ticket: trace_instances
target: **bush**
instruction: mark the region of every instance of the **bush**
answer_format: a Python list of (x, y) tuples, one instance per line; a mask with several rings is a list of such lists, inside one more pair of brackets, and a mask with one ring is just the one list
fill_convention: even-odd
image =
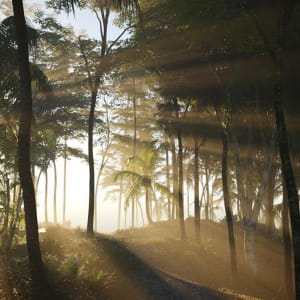
[(67, 277), (74, 278), (76, 278), (79, 272), (80, 266), (81, 264), (79, 260), (75, 258), (72, 258), (67, 261), (66, 261), (62, 267), (62, 274)]

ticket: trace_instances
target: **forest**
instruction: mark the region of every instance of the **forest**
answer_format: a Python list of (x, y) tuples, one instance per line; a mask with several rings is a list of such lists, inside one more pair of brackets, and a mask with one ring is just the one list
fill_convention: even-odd
[(267, 300), (300, 300), (300, 218), (299, 199), (300, 173), (300, 104), (298, 98), (300, 94), (300, 3), (296, 0), (45, 0), (0, 0), (0, 299), (26, 299), (49, 300), (63, 299), (164, 300), (222, 299)]

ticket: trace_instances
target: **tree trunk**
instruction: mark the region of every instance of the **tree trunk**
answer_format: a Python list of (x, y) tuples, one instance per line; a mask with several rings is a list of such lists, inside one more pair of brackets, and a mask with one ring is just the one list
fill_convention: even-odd
[(283, 190), (282, 213), (282, 229), (284, 249), (284, 259), (285, 279), (285, 283), (286, 293), (287, 299), (295, 299), (295, 294), (293, 272), (293, 258), (292, 243), (290, 229), (290, 222), (289, 217), (288, 202), (287, 195), (284, 183), (283, 184)]
[(210, 196), (209, 185), (209, 178), (208, 171), (207, 162), (205, 162), (205, 175), (207, 184), (206, 187), (206, 197), (205, 212), (205, 216), (206, 220), (209, 220), (209, 204), (210, 206), (209, 201)]
[(26, 238), (29, 260), (29, 264), (35, 296), (40, 299), (51, 299), (50, 291), (44, 276), (44, 272), (39, 240), (34, 187), (30, 170), (30, 146), (31, 132), (32, 110), (32, 104), (31, 81), (29, 65), (28, 42), (25, 18), (24, 13), (23, 4), (21, 0), (12, 0), (16, 30), (16, 36), (18, 48), (18, 61), (20, 81), (20, 113), (18, 139), (18, 167), (21, 187), (23, 192), (25, 215)]
[(38, 187), (40, 179), (42, 172), (42, 168), (41, 168), (38, 175), (35, 186), (35, 192), (37, 195), (38, 191)]
[(180, 240), (185, 240), (186, 238), (185, 226), (184, 219), (184, 209), (183, 202), (184, 204), (183, 195), (183, 156), (182, 143), (181, 130), (179, 129), (177, 130), (178, 146), (178, 161), (179, 173), (178, 180), (179, 178), (178, 191), (178, 213), (180, 228)]
[(123, 193), (122, 182), (120, 185), (120, 190), (118, 204), (118, 216), (117, 223), (118, 221), (117, 226), (118, 230), (120, 230), (121, 218), (121, 214), (122, 194)]
[[(169, 151), (170, 150), (166, 149), (166, 179), (168, 192), (170, 189), (170, 171), (169, 167), (170, 169), (169, 162)], [(171, 220), (171, 200), (169, 194), (167, 197), (168, 205), (167, 203), (168, 207), (167, 205), (168, 213), (168, 220)]]
[(135, 226), (135, 198), (132, 198), (132, 205), (131, 220), (131, 227), (134, 228)]
[[(140, 202), (137, 198), (137, 212), (139, 207), (140, 211), (140, 213), (142, 221), (143, 227), (145, 224), (144, 217), (142, 207)], [(138, 212), (137, 213), (138, 215)], [(137, 222), (138, 224), (138, 221)]]
[(244, 243), (245, 259), (252, 273), (255, 274), (257, 273), (256, 250), (255, 252), (255, 237), (256, 221), (251, 218), (244, 217), (243, 224), (244, 222)]
[(300, 217), (298, 191), (290, 158), (289, 149), (288, 138), (282, 100), (282, 86), (283, 60), (287, 41), (289, 24), (293, 13), (297, 7), (298, 1), (296, 0), (291, 0), (289, 1), (280, 1), (278, 19), (278, 32), (277, 43), (275, 49), (269, 42), (265, 33), (256, 18), (253, 18), (258, 32), (264, 43), (267, 51), (274, 64), (275, 74), (275, 91), (274, 106), (276, 125), (280, 156), (282, 176), (284, 180), (284, 184), (286, 189), (289, 207), (294, 259), (295, 292), (297, 300), (300, 299)]
[(153, 223), (151, 211), (151, 207), (150, 206), (151, 204), (149, 200), (149, 191), (147, 187), (145, 190), (145, 198), (146, 214), (148, 221), (149, 224), (152, 224)]
[(94, 227), (97, 232), (98, 224), (98, 217), (97, 219), (98, 211), (98, 189), (100, 182), (101, 170), (99, 169), (97, 176), (96, 182), (95, 193), (94, 210)]
[(5, 194), (5, 203), (4, 210), (5, 214), (2, 231), (3, 232), (2, 241), (3, 247), (5, 244), (5, 240), (7, 237), (9, 220), (10, 210), (10, 204), (11, 200), (10, 193), (10, 181), (8, 176), (7, 174), (3, 176), (6, 189)]
[(231, 269), (233, 279), (236, 279), (237, 275), (236, 251), (234, 234), (233, 221), (232, 212), (230, 198), (228, 182), (228, 141), (226, 133), (224, 128), (221, 128), (222, 142), (223, 146), (222, 157), (222, 178), (223, 192), (224, 204), (226, 216), (227, 227), (228, 233), (228, 240), (230, 249)]
[(186, 186), (187, 200), (187, 216), (189, 219), (190, 215), (190, 214), (189, 210), (190, 206), (189, 191), (189, 187), (188, 182), (186, 182)]
[(273, 212), (274, 206), (274, 195), (275, 183), (276, 171), (276, 167), (275, 163), (273, 163), (271, 169), (270, 179), (269, 180), (267, 189), (267, 196), (266, 201), (267, 199), (266, 208), (266, 219), (267, 231), (270, 236), (273, 232), (275, 228), (274, 221), (274, 210)]
[(19, 223), (21, 207), (22, 205), (21, 192), (21, 188), (19, 188), (18, 193), (17, 200), (16, 198), (15, 212), (15, 216), (11, 218), (8, 235), (6, 243), (6, 250), (4, 251), (8, 252), (11, 248), (14, 236), (15, 236), (15, 231), (18, 223)]
[(67, 223), (66, 222), (66, 197), (67, 179), (67, 137), (65, 137), (64, 142), (64, 174), (63, 191), (63, 224)]
[(53, 203), (53, 210), (54, 224), (57, 225), (57, 171), (55, 159), (53, 160), (54, 176), (54, 186)]
[(195, 238), (198, 241), (200, 241), (200, 212), (199, 193), (199, 149), (198, 140), (195, 136), (194, 153), (194, 183), (195, 187), (194, 196), (194, 214)]
[(172, 164), (173, 182), (173, 195), (172, 214), (172, 219), (177, 218), (178, 210), (177, 212), (178, 202), (178, 167), (176, 155), (175, 142), (173, 137), (172, 140), (172, 144), (171, 148), (172, 154)]
[(287, 132), (286, 128), (282, 102), (281, 79), (281, 72), (282, 68), (280, 62), (276, 69), (277, 73), (276, 75), (275, 94), (274, 109), (275, 107), (276, 124), (279, 148), (280, 154), (282, 174), (283, 177), (288, 199), (290, 218), (293, 244), (294, 266), (295, 283), (296, 299), (300, 299), (300, 219), (299, 204), (298, 193), (297, 189), (293, 170), (290, 158)]
[(124, 229), (126, 229), (127, 225), (127, 208), (125, 208), (124, 211), (125, 218), (124, 219)]
[(94, 163), (93, 148), (93, 138), (94, 118), (95, 110), (97, 95), (97, 91), (92, 91), (91, 103), (88, 124), (88, 150), (89, 172), (89, 207), (88, 212), (87, 233), (93, 236), (94, 230), (93, 226), (94, 222), (94, 211), (95, 197), (94, 199), (95, 185)]
[(45, 224), (48, 224), (48, 172), (46, 168), (45, 170), (45, 185), (44, 206), (45, 222)]

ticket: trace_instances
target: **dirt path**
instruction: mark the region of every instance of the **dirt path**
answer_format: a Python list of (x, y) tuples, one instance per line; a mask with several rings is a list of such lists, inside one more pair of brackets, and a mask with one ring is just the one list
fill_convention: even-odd
[[(197, 284), (178, 278), (172, 274), (168, 274), (160, 270), (153, 268), (131, 251), (129, 249), (124, 243), (109, 237), (102, 235), (97, 235), (96, 240), (100, 247), (101, 246), (113, 262), (120, 273), (119, 278), (120, 283), (123, 287), (126, 286), (125, 293), (122, 298), (117, 298), (121, 296), (114, 295), (114, 290), (107, 291), (112, 295), (111, 299), (150, 300), (204, 300), (229, 300), (248, 299), (237, 295), (231, 295), (218, 291), (202, 287)], [(127, 282), (122, 282), (124, 280)]]

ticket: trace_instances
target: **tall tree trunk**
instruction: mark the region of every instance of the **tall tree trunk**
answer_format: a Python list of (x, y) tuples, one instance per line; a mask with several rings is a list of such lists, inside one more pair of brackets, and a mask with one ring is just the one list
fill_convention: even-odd
[(196, 136), (194, 139), (195, 144), (194, 145), (194, 184), (195, 188), (194, 195), (194, 214), (195, 238), (198, 241), (200, 241), (200, 212), (199, 193), (199, 149), (198, 140)]
[[(140, 202), (137, 198), (137, 212), (139, 207), (140, 211), (140, 213), (142, 221), (143, 227), (145, 224), (144, 217), (142, 207)], [(137, 222), (138, 224), (138, 221)]]
[(186, 235), (184, 219), (184, 208), (183, 203), (184, 205), (183, 194), (183, 154), (182, 143), (181, 130), (179, 129), (177, 130), (178, 146), (178, 161), (179, 173), (178, 180), (179, 178), (178, 191), (178, 213), (180, 228), (180, 240), (184, 240), (186, 239)]
[(206, 220), (209, 220), (209, 210), (210, 200), (209, 202), (210, 195), (209, 184), (209, 180), (208, 169), (207, 162), (205, 162), (205, 175), (207, 184), (206, 187), (206, 197), (205, 212), (205, 216)]
[(97, 232), (98, 224), (98, 217), (97, 219), (98, 215), (98, 189), (100, 182), (101, 172), (100, 168), (97, 175), (95, 190), (95, 196), (94, 200), (95, 198), (94, 205), (94, 227)]
[(132, 204), (131, 219), (131, 227), (134, 228), (135, 226), (135, 199), (133, 196), (132, 200)]
[(275, 227), (274, 222), (274, 195), (275, 185), (276, 169), (276, 165), (277, 164), (273, 163), (271, 169), (270, 179), (269, 180), (267, 190), (267, 196), (266, 201), (267, 199), (266, 208), (266, 219), (267, 231), (270, 236), (273, 232)]
[(136, 196), (136, 200), (135, 198), (136, 202), (135, 200), (135, 207), (136, 215), (135, 213), (136, 218), (135, 220), (136, 224), (135, 222), (136, 226), (138, 226), (138, 220), (139, 222), (138, 215), (138, 199)]
[[(97, 95), (100, 84), (102, 74), (97, 71), (95, 75), (95, 79), (93, 83), (91, 72), (91, 69), (86, 55), (83, 48), (81, 46), (81, 52), (83, 56), (85, 63), (86, 70), (88, 74), (88, 78), (91, 94), (91, 101), (88, 126), (88, 146), (89, 168), (89, 207), (88, 211), (87, 232), (88, 234), (93, 235), (94, 231), (93, 224), (94, 226), (95, 204), (95, 174), (94, 167), (93, 144), (93, 138), (94, 118)], [(107, 34), (108, 24), (110, 13), (110, 1), (105, 1), (104, 3), (100, 3), (99, 9), (101, 10), (102, 22), (97, 13), (96, 14), (100, 27), (101, 43), (100, 56), (103, 57), (107, 56), (108, 52), (107, 41)]]
[(23, 4), (21, 0), (12, 0), (16, 30), (16, 36), (18, 48), (18, 61), (20, 81), (20, 113), (18, 139), (18, 167), (21, 187), (23, 192), (25, 215), (25, 220), (27, 247), (29, 259), (29, 264), (35, 296), (40, 299), (51, 299), (50, 291), (44, 276), (44, 272), (39, 240), (35, 196), (33, 183), (30, 170), (30, 146), (31, 132), (32, 108), (31, 79), (29, 65), (28, 42), (26, 25), (24, 13)]
[(275, 88), (274, 107), (279, 148), (281, 164), (281, 169), (288, 198), (293, 247), (294, 263), (295, 289), (296, 299), (300, 299), (300, 217), (298, 191), (290, 158), (289, 149), (288, 138), (283, 107), (282, 96), (282, 87), (283, 61), (287, 41), (289, 24), (293, 13), (297, 7), (298, 1), (296, 0), (291, 0), (287, 1), (280, 1), (279, 4), (278, 33), (277, 42), (275, 48), (270, 43), (268, 37), (259, 23), (257, 18), (252, 16), (257, 30), (264, 43), (266, 50), (273, 62), (275, 71)]
[[(170, 190), (170, 173), (169, 156), (169, 151), (170, 150), (166, 149), (166, 176), (167, 188), (169, 192)], [(168, 194), (167, 199), (168, 203), (167, 201), (168, 216), (168, 220), (171, 220), (171, 200), (169, 195)]]
[(189, 213), (190, 206), (189, 191), (189, 187), (188, 182), (186, 182), (186, 186), (187, 200), (187, 216), (189, 219), (190, 215), (190, 211)]
[(66, 197), (67, 179), (67, 138), (65, 135), (64, 144), (64, 173), (63, 190), (63, 224), (67, 223), (66, 222)]
[(4, 208), (5, 214), (4, 220), (2, 228), (3, 234), (2, 238), (3, 242), (3, 245), (5, 245), (5, 240), (7, 236), (8, 231), (8, 227), (9, 221), (11, 200), (10, 191), (10, 181), (8, 176), (7, 174), (3, 176), (4, 178), (4, 183), (6, 188), (5, 195), (5, 204)]
[(152, 209), (151, 204), (149, 200), (149, 189), (147, 188), (145, 188), (145, 198), (146, 214), (148, 221), (149, 224), (152, 224), (153, 223), (151, 211)]
[(53, 210), (54, 224), (57, 225), (57, 171), (55, 159), (53, 160), (54, 176), (54, 182), (53, 205)]
[(40, 179), (42, 172), (42, 168), (41, 168), (38, 175), (35, 185), (35, 192), (37, 195), (38, 191), (38, 187)]
[(94, 223), (94, 208), (95, 200), (94, 202), (95, 182), (94, 164), (93, 147), (93, 138), (94, 118), (95, 110), (97, 95), (97, 91), (93, 90), (92, 93), (90, 110), (88, 124), (88, 151), (89, 173), (89, 205), (88, 214), (87, 229), (87, 233), (93, 235), (94, 231), (93, 225)]
[(225, 132), (225, 128), (221, 128), (221, 135), (223, 147), (222, 156), (222, 176), (223, 194), (227, 225), (228, 235), (228, 240), (230, 249), (231, 269), (233, 279), (236, 279), (237, 273), (236, 251), (234, 234), (233, 221), (231, 205), (230, 198), (228, 182), (228, 140), (227, 136)]
[[(135, 92), (136, 94), (135, 85), (135, 77), (132, 77), (133, 96), (132, 101), (133, 99), (133, 118), (134, 124), (133, 137), (133, 155), (134, 159), (136, 157), (137, 139), (137, 118), (136, 105), (136, 101)], [(134, 196), (132, 199), (132, 228), (136, 227), (135, 226), (135, 205), (136, 199)]]
[(282, 70), (281, 62), (279, 62), (276, 70), (275, 99), (274, 104), (276, 119), (276, 124), (279, 148), (280, 154), (282, 174), (288, 198), (290, 216), (292, 236), (293, 245), (294, 265), (296, 300), (300, 299), (300, 219), (299, 202), (298, 193), (296, 185), (295, 178), (290, 158), (289, 150), (288, 137), (286, 128), (282, 102), (281, 78)]
[(120, 188), (119, 196), (118, 205), (118, 216), (117, 223), (118, 221), (117, 226), (118, 230), (120, 230), (121, 218), (121, 213), (122, 199), (123, 189), (123, 185), (121, 181)]
[(48, 224), (48, 172), (46, 167), (45, 172), (45, 187), (44, 204), (44, 210), (45, 220), (45, 224)]
[(293, 274), (293, 253), (291, 236), (290, 227), (289, 212), (288, 205), (289, 207), (288, 200), (286, 190), (284, 182), (283, 183), (283, 189), (282, 212), (282, 229), (284, 249), (284, 258), (285, 280), (285, 286), (287, 299), (295, 299), (295, 288)]
[(255, 242), (256, 221), (253, 218), (249, 217), (244, 217), (243, 223), (244, 227), (244, 244), (245, 258), (248, 265), (252, 273), (255, 274), (257, 273), (257, 263), (256, 259)]
[(127, 207), (125, 207), (124, 210), (124, 216), (125, 214), (124, 223), (124, 229), (126, 229), (127, 225)]
[[(255, 239), (256, 217), (253, 217), (252, 206), (251, 208), (252, 203), (252, 199), (248, 199), (245, 190), (242, 179), (243, 179), (242, 169), (239, 150), (238, 147), (238, 143), (237, 136), (232, 127), (232, 132), (231, 130), (232, 138), (232, 147), (233, 157), (235, 162), (236, 174), (236, 180), (239, 200), (241, 206), (241, 210), (243, 214), (244, 236), (244, 253), (245, 259), (250, 269), (254, 273), (258, 272), (257, 271), (256, 257), (255, 250), (255, 244), (254, 246)], [(255, 204), (256, 210), (259, 208), (259, 205)]]
[(172, 219), (177, 218), (178, 214), (178, 209), (177, 211), (178, 203), (178, 161), (176, 157), (176, 153), (175, 142), (174, 138), (172, 138), (172, 143), (171, 147), (172, 155), (172, 164), (173, 182), (173, 195), (172, 214)]
[(13, 241), (13, 239), (15, 235), (15, 231), (18, 223), (19, 223), (21, 207), (22, 205), (21, 192), (21, 188), (19, 188), (18, 191), (18, 195), (16, 196), (15, 215), (15, 216), (11, 218), (8, 235), (6, 243), (6, 252), (8, 252), (11, 248)]

